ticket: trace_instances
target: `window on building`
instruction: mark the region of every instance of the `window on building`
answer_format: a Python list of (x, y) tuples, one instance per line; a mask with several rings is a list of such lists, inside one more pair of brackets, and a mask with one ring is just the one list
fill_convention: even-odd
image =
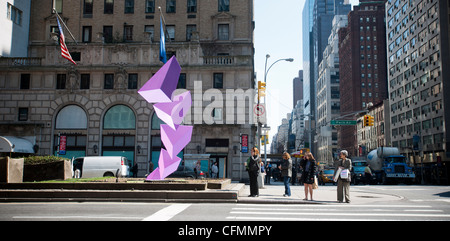
[(84, 17), (92, 17), (93, 11), (93, 0), (84, 0), (83, 11)]
[(145, 13), (155, 13), (155, 0), (146, 0), (145, 11)]
[(65, 89), (66, 87), (66, 74), (57, 74), (56, 83), (56, 89)]
[(138, 74), (136, 74), (132, 73), (134, 74), (129, 74), (128, 77), (128, 89), (137, 89), (138, 79)]
[(87, 129), (87, 116), (85, 111), (80, 107), (76, 105), (68, 105), (60, 110), (57, 115), (55, 128), (58, 129)]
[(219, 40), (229, 40), (229, 24), (219, 24), (218, 27), (218, 36)]
[(61, 14), (62, 13), (63, 5), (63, 0), (53, 0), (53, 9), (56, 9), (57, 13)]
[(177, 85), (177, 89), (186, 89), (186, 73), (181, 73), (179, 77), (178, 83)]
[(104, 77), (104, 89), (113, 89), (114, 87), (114, 74), (105, 74)]
[(166, 13), (176, 13), (176, 0), (166, 0)]
[(112, 43), (113, 41), (113, 26), (103, 26), (103, 34), (104, 42), (107, 43)]
[(124, 25), (124, 33), (123, 31), (124, 37), (124, 41), (133, 41), (133, 25)]
[(90, 74), (81, 74), (80, 89), (89, 89), (90, 87)]
[(223, 73), (214, 73), (213, 88), (215, 88), (222, 89), (223, 87)]
[(114, 12), (114, 0), (104, 0), (104, 14), (113, 14)]
[(175, 25), (167, 25), (166, 28), (167, 36), (165, 37), (173, 41), (175, 40)]
[(30, 74), (21, 74), (20, 87), (20, 89), (30, 89), (30, 82), (31, 78)]
[(154, 41), (154, 25), (145, 25), (144, 29), (145, 27), (144, 32), (145, 32), (149, 33), (149, 37), (151, 41)]
[(134, 0), (125, 0), (125, 4), (124, 13), (134, 13)]
[(18, 119), (18, 121), (27, 121), (28, 119), (28, 108), (19, 108)]
[(128, 106), (122, 105), (115, 105), (108, 110), (105, 115), (104, 118), (103, 128), (106, 129), (135, 129), (136, 125), (136, 118), (134, 113)]
[(187, 25), (186, 28), (186, 41), (190, 41), (193, 33), (194, 32), (196, 31), (196, 25)]
[(190, 13), (196, 13), (197, 11), (197, 0), (187, 0), (187, 12)]
[(9, 3), (7, 5), (7, 18), (13, 22), (14, 23), (20, 25), (22, 24), (22, 20), (23, 12), (19, 9)]
[(83, 37), (82, 41), (86, 43), (88, 43), (92, 41), (92, 26), (83, 26), (83, 34), (82, 39)]
[(218, 0), (218, 11), (221, 12), (229, 12), (230, 10), (230, 0)]

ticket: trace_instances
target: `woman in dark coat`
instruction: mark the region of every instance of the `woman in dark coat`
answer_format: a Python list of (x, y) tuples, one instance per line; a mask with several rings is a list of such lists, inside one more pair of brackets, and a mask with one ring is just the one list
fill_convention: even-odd
[(305, 155), (306, 158), (302, 160), (300, 164), (303, 168), (302, 177), (301, 177), (304, 184), (305, 196), (304, 200), (308, 200), (307, 197), (308, 197), (308, 193), (310, 193), (311, 200), (313, 200), (313, 190), (312, 185), (314, 182), (314, 178), (316, 174), (317, 170), (317, 164), (311, 152), (307, 152)]
[(259, 171), (260, 171), (261, 159), (259, 154), (259, 150), (255, 147), (254, 146), (251, 150), (251, 155), (247, 160), (245, 163), (246, 169), (248, 171), (250, 182), (250, 193), (249, 197), (258, 197), (259, 195), (258, 182), (257, 180)]

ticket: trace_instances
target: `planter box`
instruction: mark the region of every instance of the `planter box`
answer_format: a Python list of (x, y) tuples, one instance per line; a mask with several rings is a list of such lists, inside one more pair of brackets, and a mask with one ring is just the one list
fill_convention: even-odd
[(8, 157), (3, 157), (5, 158), (0, 158), (0, 182), (9, 183), (22, 183), (23, 177), (24, 163), (24, 159), (22, 158), (17, 159)]
[(72, 177), (70, 161), (64, 160), (66, 161), (61, 161), (50, 163), (44, 164), (28, 165), (24, 165), (23, 176), (23, 181), (26, 182), (40, 181), (49, 180), (64, 180)]

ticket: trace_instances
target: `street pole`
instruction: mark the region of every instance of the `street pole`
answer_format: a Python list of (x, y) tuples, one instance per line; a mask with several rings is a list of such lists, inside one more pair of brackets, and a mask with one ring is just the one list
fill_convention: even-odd
[[(293, 58), (289, 58), (279, 59), (270, 65), (270, 66), (267, 70), (267, 62), (270, 57), (270, 55), (268, 54), (266, 54), (265, 66), (264, 79), (264, 83), (268, 83), (266, 82), (268, 73), (272, 67), (273, 66), (277, 63), (281, 61), (285, 61), (292, 62), (295, 60)], [(266, 150), (267, 140), (265, 137), (264, 148), (264, 166), (267, 162), (267, 152)], [(264, 96), (264, 101), (266, 112), (265, 110), (266, 118), (266, 125), (265, 125), (267, 128), (267, 109), (266, 100), (266, 96)], [(258, 126), (259, 132), (260, 134), (261, 129), (259, 126), (259, 118), (258, 121)], [(258, 105), (259, 103), (259, 97), (258, 99)], [(267, 84), (266, 87), (267, 89)], [(258, 141), (260, 141), (259, 139)]]

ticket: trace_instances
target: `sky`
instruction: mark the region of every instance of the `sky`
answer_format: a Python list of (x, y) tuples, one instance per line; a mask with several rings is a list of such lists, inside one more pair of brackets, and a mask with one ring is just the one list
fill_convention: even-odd
[[(283, 118), (287, 118), (287, 114), (292, 112), (293, 106), (293, 79), (298, 76), (298, 72), (303, 69), (302, 56), (302, 12), (305, 0), (254, 0), (254, 7), (255, 30), (254, 35), (255, 57), (255, 70), (258, 81), (264, 81), (264, 74), (266, 55), (270, 55), (267, 65), (268, 69), (271, 64), (280, 59), (293, 58), (294, 62), (281, 61), (275, 64), (268, 73), (266, 80), (266, 94), (267, 124), (271, 129), (269, 133), (269, 142), (271, 142), (272, 138), (277, 132), (279, 126)], [(351, 0), (352, 5), (358, 4), (359, 0)]]

